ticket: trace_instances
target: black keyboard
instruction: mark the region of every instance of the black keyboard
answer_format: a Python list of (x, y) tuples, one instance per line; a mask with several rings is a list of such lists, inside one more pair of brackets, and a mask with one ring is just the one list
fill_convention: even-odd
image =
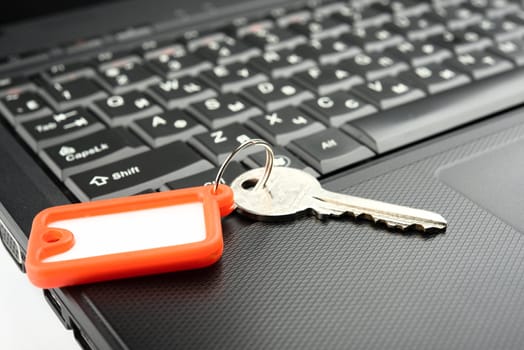
[[(112, 51), (107, 48), (81, 60), (48, 66), (39, 73), (25, 76), (6, 76), (0, 79), (0, 113), (20, 137), (78, 199), (83, 201), (198, 185), (213, 179), (218, 167), (230, 151), (243, 141), (261, 137), (275, 145), (276, 165), (300, 168), (318, 177), (325, 177), (400, 148), (524, 102), (524, 16), (521, 1), (501, 0), (452, 1), (369, 0), (348, 2), (325, 2), (287, 10), (280, 9), (257, 18), (236, 20), (224, 27), (172, 36), (166, 40), (145, 39), (129, 50)], [(243, 156), (226, 174), (227, 182), (246, 169), (264, 165), (264, 154), (255, 149)]]

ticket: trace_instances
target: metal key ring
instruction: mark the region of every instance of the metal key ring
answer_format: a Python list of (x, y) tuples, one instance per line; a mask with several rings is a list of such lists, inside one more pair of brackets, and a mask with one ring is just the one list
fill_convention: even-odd
[(274, 153), (269, 143), (261, 139), (251, 139), (241, 144), (229, 154), (222, 164), (218, 171), (217, 175), (214, 182), (213, 193), (215, 193), (218, 189), (219, 183), (226, 168), (235, 156), (241, 151), (247, 148), (255, 145), (259, 145), (264, 147), (266, 151), (266, 157), (265, 170), (261, 180), (256, 183), (254, 190), (257, 190), (265, 186), (271, 174), (273, 168), (274, 158)]

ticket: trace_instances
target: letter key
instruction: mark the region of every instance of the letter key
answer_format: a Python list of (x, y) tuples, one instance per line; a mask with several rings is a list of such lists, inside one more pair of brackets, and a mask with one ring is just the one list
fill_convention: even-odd
[(428, 231), (434, 232), (444, 231), (447, 226), (446, 220), (440, 215), (433, 212), (362, 198), (331, 192), (323, 189), (318, 181), (312, 176), (298, 169), (282, 167), (275, 167), (266, 186), (256, 191), (252, 189), (264, 172), (263, 168), (254, 169), (246, 172), (237, 177), (230, 186), (233, 190), (238, 211), (242, 214), (261, 221), (280, 221), (292, 219), (298, 216), (312, 214), (319, 218), (348, 214), (358, 218), (363, 218), (378, 223), (383, 223), (388, 227), (402, 230), (413, 229), (423, 232)]

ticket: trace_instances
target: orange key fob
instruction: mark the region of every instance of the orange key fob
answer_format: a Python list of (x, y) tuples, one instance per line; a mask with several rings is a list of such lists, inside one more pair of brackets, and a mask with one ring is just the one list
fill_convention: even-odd
[(234, 208), (233, 192), (227, 185), (219, 185), (215, 194), (211, 185), (136, 196), (54, 207), (42, 211), (34, 219), (29, 240), (25, 265), (28, 276), (32, 283), (41, 288), (52, 288), (106, 280), (200, 268), (211, 265), (220, 259), (223, 249), (221, 217), (228, 215)]

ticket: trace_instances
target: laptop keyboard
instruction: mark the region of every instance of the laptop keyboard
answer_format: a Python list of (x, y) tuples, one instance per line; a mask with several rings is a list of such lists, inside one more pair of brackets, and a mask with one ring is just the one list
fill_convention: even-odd
[[(217, 168), (231, 150), (246, 139), (263, 138), (275, 145), (276, 165), (297, 167), (321, 178), (409, 144), (475, 120), (524, 100), (524, 91), (510, 91), (511, 98), (493, 97), (488, 108), (481, 108), (491, 86), (504, 87), (503, 83), (485, 80), (512, 71), (513, 79), (520, 79), (518, 67), (524, 64), (524, 15), (520, 1), (501, 0), (451, 1), (370, 1), (330, 2), (312, 7), (278, 10), (261, 18), (235, 20), (230, 25), (201, 33), (193, 32), (164, 41), (148, 40), (126, 51), (105, 51), (81, 61), (53, 65), (27, 77), (5, 77), (0, 92), (0, 110), (5, 119), (43, 162), (78, 199), (83, 201), (198, 185), (213, 179)], [(264, 165), (264, 154), (255, 149), (228, 170), (225, 180), (230, 180), (245, 169)]]

